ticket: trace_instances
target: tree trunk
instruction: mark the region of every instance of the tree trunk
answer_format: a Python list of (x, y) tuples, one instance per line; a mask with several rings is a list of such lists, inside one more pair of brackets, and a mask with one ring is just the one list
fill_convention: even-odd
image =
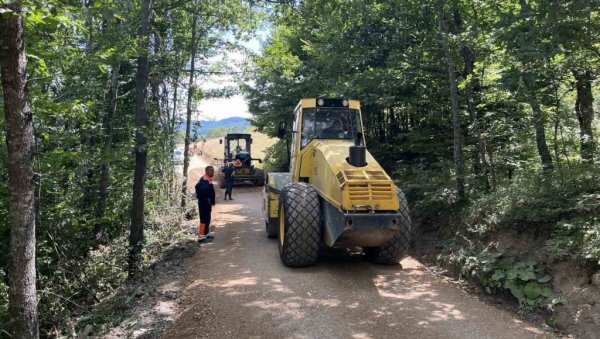
[[(536, 95), (536, 75), (532, 73), (524, 73), (525, 83), (525, 87), (527, 91), (528, 101), (532, 109), (533, 115), (533, 121), (535, 130), (537, 150), (541, 160), (543, 170), (552, 170), (553, 166), (551, 154), (547, 145), (545, 133), (545, 118)], [(519, 0), (521, 16), (531, 16), (533, 12), (532, 8), (526, 0)], [(523, 62), (523, 67), (527, 70), (533, 68), (527, 62)]]
[[(165, 108), (161, 104), (160, 85), (162, 81), (162, 75), (155, 74), (150, 80), (149, 83), (151, 92), (150, 99), (153, 103), (152, 108), (156, 114), (152, 117), (155, 117), (151, 124), (154, 128), (153, 133), (156, 133), (162, 137), (164, 137), (163, 129), (168, 123), (162, 119)], [(164, 182), (164, 168), (159, 159), (165, 155), (161, 151), (153, 152), (153, 160), (158, 166), (155, 167), (156, 175), (161, 180), (159, 181)], [(161, 44), (162, 39), (156, 31), (153, 35), (154, 39), (153, 40), (154, 55), (160, 58)], [(157, 196), (162, 196), (163, 185), (159, 185), (156, 189)], [(166, 142), (162, 144), (164, 150), (166, 151)], [(166, 117), (169, 114), (167, 110)], [(163, 139), (167, 141), (167, 138)]]
[[(85, 184), (83, 184), (83, 196), (81, 200), (82, 206), (85, 213), (91, 212), (94, 198), (93, 196), (95, 172), (95, 159), (91, 156), (85, 159), (83, 166), (84, 166), (86, 172), (85, 179)], [(87, 33), (85, 45), (85, 60), (92, 61), (94, 28), (93, 16), (88, 15), (85, 21), (85, 25)], [(85, 127), (81, 126), (80, 131), (85, 134), (81, 137), (85, 139), (85, 145), (90, 153), (95, 152), (96, 138), (95, 134), (96, 132), (94, 127)], [(84, 0), (84, 6), (87, 11), (94, 5), (94, 0)], [(99, 117), (97, 111), (95, 121), (98, 121)], [(89, 66), (90, 68), (93, 62), (89, 62)]]
[(98, 202), (96, 206), (95, 216), (97, 220), (94, 226), (94, 231), (95, 239), (100, 240), (103, 235), (103, 231), (105, 226), (103, 220), (109, 182), (109, 173), (110, 169), (109, 165), (113, 138), (113, 127), (117, 104), (119, 70), (119, 64), (116, 62), (111, 71), (111, 84), (107, 109), (107, 114), (105, 120), (105, 136), (103, 152), (101, 160), (101, 164)]
[(533, 113), (534, 125), (536, 136), (536, 143), (539, 155), (541, 160), (543, 170), (551, 170), (554, 168), (552, 160), (551, 154), (547, 145), (545, 133), (545, 121), (544, 116), (535, 94), (533, 90), (530, 90), (529, 93), (530, 103)]
[(452, 113), (453, 137), (453, 157), (456, 180), (457, 200), (462, 202), (465, 198), (465, 180), (463, 158), (463, 140), (461, 127), (460, 112), (458, 104), (458, 92), (455, 73), (456, 69), (451, 47), (447, 39), (448, 31), (445, 19), (445, 11), (444, 13), (445, 0), (438, 0), (437, 5), (439, 28), (442, 40), (442, 44), (446, 53), (445, 57), (447, 66), (449, 87), (449, 97)]
[(480, 90), (480, 84), (478, 75), (475, 72), (475, 56), (471, 48), (465, 45), (462, 49), (465, 65), (464, 76), (469, 79), (465, 88), (465, 94), (467, 101), (467, 110), (471, 119), (471, 127), (475, 148), (475, 153), (473, 157), (473, 168), (478, 186), (486, 189), (490, 189), (490, 186), (487, 174), (488, 170), (486, 164), (480, 125), (479, 113), (476, 107), (478, 101), (477, 94)]
[(136, 101), (135, 122), (136, 126), (135, 141), (135, 165), (131, 219), (131, 227), (129, 241), (129, 279), (135, 278), (140, 266), (140, 254), (143, 246), (144, 234), (144, 188), (147, 163), (147, 145), (145, 128), (147, 123), (146, 99), (149, 73), (149, 63), (148, 59), (149, 47), (150, 23), (152, 0), (143, 0), (142, 5), (142, 11), (140, 29), (138, 34), (140, 41), (140, 55), (137, 60), (136, 83)]
[(36, 269), (35, 208), (34, 192), (35, 188), (33, 128), (33, 116), (28, 100), (26, 65), (22, 8), (18, 1), (4, 7), (9, 11), (0, 14), (0, 58), (6, 128), (6, 134), (8, 165), (9, 214), (10, 230), (10, 247), (11, 261), (9, 271), (9, 311), (11, 319), (12, 338), (39, 338), (37, 312), (36, 283)]
[(487, 162), (489, 165), (490, 172), (491, 176), (491, 187), (492, 191), (495, 191), (498, 185), (497, 174), (496, 164), (493, 157), (493, 153), (491, 148), (484, 139), (482, 144), (483, 148), (483, 152), (486, 153), (489, 159)]
[[(179, 72), (176, 72), (174, 82), (173, 107), (172, 113), (172, 117), (170, 117), (169, 137), (170, 143), (170, 152), (174, 152), (176, 146), (175, 141), (175, 134), (177, 118), (177, 111), (179, 79)], [(176, 200), (177, 192), (179, 189), (178, 185), (174, 185), (175, 179), (175, 172), (171, 169), (169, 196), (170, 194), (171, 201), (175, 202)], [(171, 160), (173, 160), (173, 155), (171, 155)], [(175, 168), (172, 165), (171, 168)]]
[(383, 111), (381, 110), (377, 110), (376, 113), (377, 119), (378, 139), (381, 142), (385, 142), (385, 127), (384, 122)]
[(575, 77), (577, 94), (575, 108), (576, 113), (580, 129), (581, 158), (585, 161), (593, 162), (596, 148), (595, 139), (593, 133), (593, 121), (594, 117), (592, 85), (591, 84), (592, 76), (589, 69), (583, 70), (574, 70), (571, 71)]
[(189, 163), (190, 161), (189, 156), (190, 140), (191, 128), (192, 108), (194, 89), (195, 61), (197, 46), (197, 36), (196, 38), (197, 30), (197, 15), (194, 11), (192, 23), (192, 27), (191, 56), (190, 75), (189, 80), (187, 101), (186, 124), (186, 128), (184, 146), (183, 180), (182, 187), (182, 194), (181, 207), (186, 208), (187, 190), (187, 186)]
[(398, 133), (399, 124), (396, 111), (395, 111), (393, 107), (389, 107), (388, 109), (390, 128), (390, 140), (394, 140), (397, 137)]
[[(173, 97), (173, 107), (171, 121), (171, 134), (175, 133), (177, 118), (177, 113), (178, 105), (177, 107), (178, 99), (179, 75), (179, 72), (177, 72), (175, 76), (174, 92)], [(173, 147), (175, 146), (174, 143), (174, 138), (172, 138), (173, 143)]]

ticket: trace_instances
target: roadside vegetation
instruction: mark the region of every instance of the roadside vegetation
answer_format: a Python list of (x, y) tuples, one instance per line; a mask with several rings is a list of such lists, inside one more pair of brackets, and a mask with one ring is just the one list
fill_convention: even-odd
[[(53, 1), (0, 1), (0, 63), (3, 67), (0, 94), (0, 190), (0, 338), (73, 337), (89, 324), (99, 335), (123, 315), (152, 263), (159, 259), (167, 248), (182, 237), (182, 216), (188, 214), (182, 202), (187, 200), (180, 173), (174, 173), (173, 151), (177, 142), (183, 141), (178, 128), (203, 99), (232, 94), (231, 89), (203, 90), (197, 85), (212, 74), (226, 72), (231, 65), (207, 63), (207, 59), (229, 50), (244, 50), (237, 43), (246, 39), (256, 26), (261, 10), (257, 3), (239, 0), (215, 1)], [(124, 302), (115, 309), (92, 313), (94, 308), (115, 294), (125, 294)]]

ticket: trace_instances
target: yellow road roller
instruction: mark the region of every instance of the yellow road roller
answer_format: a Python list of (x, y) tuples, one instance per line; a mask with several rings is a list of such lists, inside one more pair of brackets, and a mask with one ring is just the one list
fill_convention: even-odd
[(282, 123), (279, 127), (279, 137), (284, 138), (289, 131), (291, 136), (289, 173), (267, 172), (263, 201), (263, 210), (267, 236), (271, 238), (277, 238), (280, 258), (284, 265), (292, 267), (303, 267), (312, 265), (317, 262), (322, 247), (362, 248), (365, 255), (376, 264), (397, 264), (408, 252), (411, 235), (411, 221), (405, 196), (366, 148), (359, 100), (320, 97), (301, 99), (294, 111), (295, 118), (291, 130)]

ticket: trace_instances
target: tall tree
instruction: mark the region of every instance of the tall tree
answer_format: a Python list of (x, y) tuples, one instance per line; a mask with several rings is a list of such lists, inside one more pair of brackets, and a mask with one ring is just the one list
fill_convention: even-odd
[(454, 59), (452, 46), (449, 42), (448, 34), (448, 28), (445, 17), (445, 0), (438, 0), (437, 5), (439, 25), (439, 30), (441, 34), (442, 43), (447, 69), (448, 76), (449, 96), (450, 104), (452, 115), (453, 137), (453, 156), (457, 195), (457, 200), (461, 201), (465, 199), (465, 176), (463, 160), (463, 139), (461, 127), (460, 111), (458, 103), (458, 92), (456, 76), (456, 65)]
[(117, 62), (112, 67), (110, 75), (110, 88), (106, 108), (106, 114), (104, 123), (105, 131), (103, 153), (101, 158), (100, 179), (98, 191), (98, 200), (96, 206), (95, 215), (97, 220), (94, 226), (94, 235), (97, 240), (101, 238), (105, 225), (103, 220), (106, 202), (109, 183), (109, 173), (110, 169), (109, 164), (110, 155), (112, 147), (114, 131), (114, 123), (117, 106), (118, 85), (119, 75), (119, 63)]
[(190, 160), (189, 151), (190, 145), (191, 123), (194, 93), (195, 89), (194, 81), (195, 69), (195, 62), (198, 42), (197, 39), (197, 24), (198, 16), (194, 8), (192, 23), (192, 34), (190, 48), (190, 71), (188, 87), (186, 113), (186, 125), (184, 145), (184, 155), (182, 192), (181, 207), (186, 208), (187, 195), (188, 173)]
[(594, 109), (593, 105), (594, 99), (592, 91), (592, 77), (590, 69), (573, 69), (572, 72), (576, 82), (576, 95), (575, 110), (580, 129), (580, 148), (581, 158), (586, 161), (593, 161), (595, 153), (596, 147), (593, 128), (594, 113)]
[[(541, 106), (538, 90), (539, 78), (536, 65), (541, 59), (545, 59), (546, 55), (542, 55), (542, 50), (532, 54), (529, 50), (533, 47), (528, 44), (540, 43), (540, 37), (535, 34), (538, 33), (535, 28), (531, 27), (530, 30), (531, 34), (527, 45), (517, 47), (521, 53), (519, 57), (521, 61), (523, 70), (522, 72), (525, 94), (528, 103), (532, 110), (534, 128), (537, 148), (543, 169), (548, 170), (553, 169), (552, 157), (548, 147), (545, 132), (546, 118)], [(519, 0), (522, 25), (532, 25), (532, 21), (535, 20), (535, 13), (528, 0)]]
[(529, 79), (525, 79), (526, 84), (525, 86), (526, 94), (528, 97), (528, 101), (533, 113), (533, 121), (535, 132), (536, 143), (538, 152), (542, 165), (543, 169), (548, 170), (552, 170), (554, 166), (547, 142), (545, 132), (546, 118), (540, 104), (537, 92), (535, 88), (535, 75), (529, 74)]
[(147, 116), (146, 103), (147, 90), (149, 75), (149, 61), (148, 55), (149, 51), (150, 21), (152, 9), (152, 0), (143, 0), (142, 2), (140, 27), (138, 35), (139, 43), (139, 55), (137, 61), (137, 68), (135, 80), (136, 84), (135, 127), (136, 125), (135, 140), (135, 167), (133, 187), (133, 196), (131, 216), (131, 226), (129, 240), (129, 277), (134, 278), (136, 273), (139, 269), (140, 263), (140, 256), (144, 239), (144, 190), (148, 149), (146, 133)]
[(0, 58), (5, 117), (7, 130), (6, 135), (8, 163), (8, 182), (10, 197), (9, 217), (11, 226), (10, 239), (11, 264), (9, 274), (9, 304), (13, 331), (12, 335), (16, 338), (39, 338), (36, 290), (36, 255), (34, 189), (35, 174), (34, 169), (33, 116), (28, 100), (26, 60), (23, 19), (23, 8), (19, 0), (1, 9), (0, 15)]

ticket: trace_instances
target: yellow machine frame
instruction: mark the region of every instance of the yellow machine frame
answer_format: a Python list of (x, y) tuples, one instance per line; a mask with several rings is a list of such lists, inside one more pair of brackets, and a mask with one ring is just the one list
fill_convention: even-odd
[[(396, 187), (391, 179), (382, 169), (378, 162), (367, 151), (367, 166), (360, 168), (356, 168), (342, 160), (347, 156), (348, 148), (354, 142), (346, 140), (313, 140), (301, 149), (301, 126), (296, 126), (303, 121), (303, 108), (317, 108), (317, 98), (301, 99), (295, 110), (296, 119), (293, 131), (290, 171), (292, 175), (292, 182), (302, 181), (302, 178), (310, 178), (308, 182), (315, 187), (323, 198), (337, 208), (348, 211), (371, 209), (376, 211), (393, 210), (398, 210), (399, 204), (396, 193)], [(362, 129), (362, 116), (359, 100), (349, 100), (349, 108), (358, 110)], [(363, 138), (363, 146), (367, 144)], [(299, 150), (299, 154), (294, 154)]]
[[(280, 252), (285, 263), (295, 266), (301, 266), (313, 262), (313, 257), (304, 261), (296, 261), (285, 254), (284, 233), (285, 225), (279, 205), (282, 198), (282, 191), (287, 192), (286, 184), (294, 183), (316, 193), (312, 193), (319, 201), (315, 208), (319, 209), (320, 221), (311, 221), (310, 224), (320, 223), (323, 244), (330, 246), (358, 246), (369, 249), (392, 246), (399, 257), (407, 250), (410, 224), (406, 202), (400, 200), (401, 193), (392, 180), (366, 148), (362, 122), (362, 114), (359, 101), (335, 99), (306, 98), (300, 100), (294, 111), (295, 120), (292, 129), (289, 173), (269, 173), (263, 197), (263, 208), (268, 236), (273, 237), (279, 234)], [(304, 110), (311, 108), (342, 108), (357, 110), (360, 128), (356, 128), (354, 136), (359, 140), (337, 139), (312, 139), (302, 147), (302, 128)], [(381, 253), (379, 262), (394, 263), (397, 258), (395, 254), (386, 256), (386, 252), (376, 251), (372, 253)], [(400, 247), (394, 247), (400, 233), (402, 240)], [(289, 246), (304, 246), (302, 243)]]

